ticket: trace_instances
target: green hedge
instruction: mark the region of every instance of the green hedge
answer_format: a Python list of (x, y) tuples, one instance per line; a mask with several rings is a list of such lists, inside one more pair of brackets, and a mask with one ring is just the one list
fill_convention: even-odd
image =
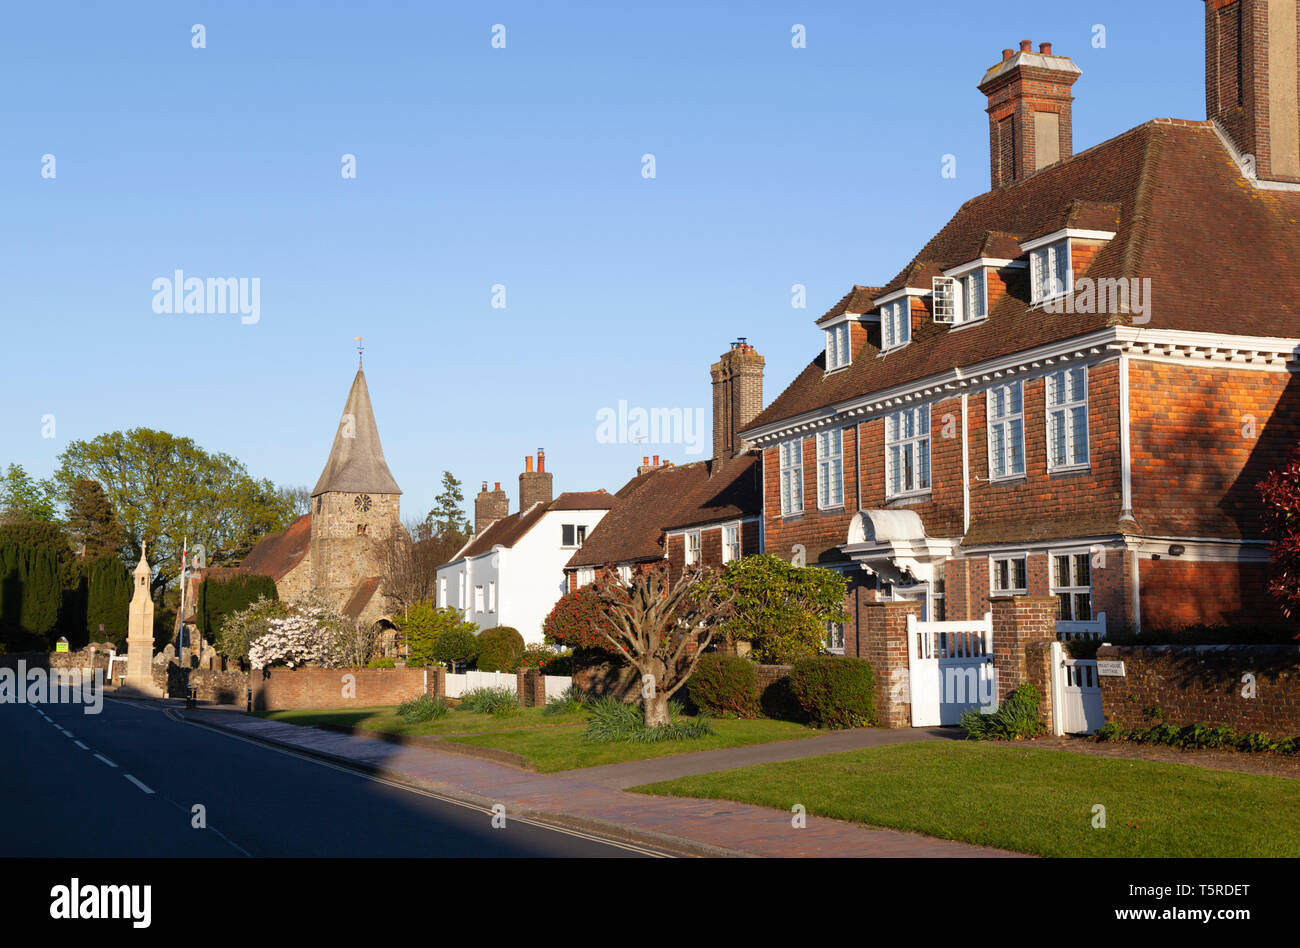
[(513, 672), (517, 670), (525, 645), (522, 635), (514, 628), (502, 626), (485, 629), (478, 636), (477, 668), (481, 671)]
[(790, 686), (796, 700), (815, 726), (831, 728), (847, 728), (865, 726), (871, 723), (874, 716), (875, 683), (873, 670), (869, 662), (863, 659), (841, 656), (819, 656), (798, 661), (790, 671)]
[(696, 669), (686, 686), (692, 703), (703, 712), (720, 717), (752, 718), (760, 716), (756, 666), (746, 658), (710, 653), (702, 656)]

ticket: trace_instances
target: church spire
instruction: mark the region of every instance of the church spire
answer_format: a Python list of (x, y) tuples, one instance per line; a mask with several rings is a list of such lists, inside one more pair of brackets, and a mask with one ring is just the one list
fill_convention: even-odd
[(312, 493), (313, 497), (326, 492), (397, 494), (401, 492), (386, 463), (380, 441), (363, 370), (359, 367), (348, 395), (327, 463)]

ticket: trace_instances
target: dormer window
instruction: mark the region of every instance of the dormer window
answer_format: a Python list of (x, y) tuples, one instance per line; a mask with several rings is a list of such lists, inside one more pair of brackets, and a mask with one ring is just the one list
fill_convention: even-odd
[(852, 357), (850, 349), (850, 325), (846, 322), (826, 330), (826, 371), (829, 372), (849, 365)]
[(881, 306), (882, 350), (888, 350), (902, 346), (910, 341), (910, 298), (906, 296), (899, 300)]
[(1032, 289), (1031, 303), (1036, 304), (1066, 295), (1071, 291), (1073, 282), (1070, 258), (1070, 243), (1069, 238), (1032, 249), (1030, 253), (1031, 285)]
[(933, 277), (934, 322), (939, 323), (957, 325), (984, 319), (987, 315), (987, 281), (986, 270), (982, 265), (962, 275)]

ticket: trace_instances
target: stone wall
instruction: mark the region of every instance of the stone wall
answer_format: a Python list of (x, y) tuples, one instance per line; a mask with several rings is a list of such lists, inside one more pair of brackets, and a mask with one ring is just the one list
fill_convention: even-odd
[[(1126, 646), (1104, 645), (1097, 650), (1098, 661), (1124, 661), (1125, 676), (1100, 676), (1105, 719), (1127, 727), (1151, 726), (1157, 723), (1226, 725), (1241, 733), (1261, 732), (1277, 738), (1300, 736), (1300, 651), (1293, 645), (1223, 646)], [(1146, 715), (1147, 709), (1159, 707), (1164, 713), (1159, 719)], [(1249, 696), (1249, 676), (1254, 676), (1254, 697)]]
[(225, 671), (194, 668), (184, 668), (174, 662), (166, 664), (155, 663), (152, 668), (153, 682), (170, 698), (187, 698), (189, 686), (197, 687), (197, 700), (224, 704), (234, 704), (242, 707), (246, 704), (249, 675), (236, 669)]

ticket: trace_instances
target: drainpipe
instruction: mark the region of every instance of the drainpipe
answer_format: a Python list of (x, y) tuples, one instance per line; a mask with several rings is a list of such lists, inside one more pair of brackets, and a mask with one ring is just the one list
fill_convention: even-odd
[(961, 396), (962, 426), (962, 475), (963, 497), (963, 539), (969, 530), (970, 522), (969, 458), (968, 432), (968, 393), (963, 392)]

